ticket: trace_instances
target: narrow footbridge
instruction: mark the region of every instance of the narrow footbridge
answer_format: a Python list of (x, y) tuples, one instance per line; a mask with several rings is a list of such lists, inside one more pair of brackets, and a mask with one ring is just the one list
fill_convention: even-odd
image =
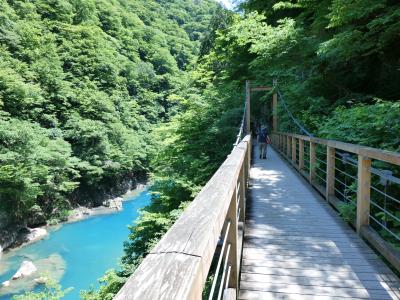
[[(400, 299), (400, 282), (398, 276), (400, 268), (400, 255), (393, 245), (399, 245), (399, 232), (393, 225), (398, 219), (399, 200), (390, 192), (400, 188), (400, 180), (389, 172), (375, 167), (377, 161), (379, 166), (399, 168), (400, 164), (400, 154), (377, 149), (301, 135), (274, 132), (271, 136), (273, 148), (269, 147), (267, 159), (259, 159), (258, 150), (250, 134), (244, 135), (243, 131), (250, 132), (249, 97), (244, 120), (246, 131), (242, 129), (238, 140), (229, 156), (187, 209), (143, 261), (114, 299), (120, 300), (133, 299), (138, 300), (233, 299)], [(338, 215), (338, 209), (347, 217), (347, 223)]]

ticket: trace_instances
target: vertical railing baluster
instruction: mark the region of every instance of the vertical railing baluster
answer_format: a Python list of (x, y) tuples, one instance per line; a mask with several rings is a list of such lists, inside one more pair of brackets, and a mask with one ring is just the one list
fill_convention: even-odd
[(363, 225), (369, 225), (370, 203), (371, 174), (370, 167), (371, 169), (371, 159), (362, 155), (358, 155), (358, 165), (357, 188), (357, 207), (356, 228), (358, 233), (360, 234), (360, 230)]
[(291, 148), (290, 146), (290, 142), (291, 140), (289, 136), (286, 136), (286, 155), (289, 160)]

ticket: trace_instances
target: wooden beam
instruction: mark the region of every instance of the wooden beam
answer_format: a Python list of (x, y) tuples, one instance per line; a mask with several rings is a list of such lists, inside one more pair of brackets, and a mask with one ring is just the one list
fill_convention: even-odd
[(273, 132), (277, 132), (278, 130), (278, 102), (277, 95), (275, 92), (273, 95), (272, 106), (273, 124)]
[(316, 170), (315, 172), (316, 164), (316, 145), (314, 142), (310, 142), (310, 148), (309, 146), (310, 151), (309, 155), (310, 159), (309, 164), (309, 170), (310, 174), (309, 175), (309, 179), (310, 183), (313, 183), (315, 179), (316, 175)]
[(299, 170), (303, 170), (304, 168), (304, 140), (300, 139), (299, 140)]
[(400, 271), (400, 255), (399, 251), (395, 249), (392, 245), (387, 242), (373, 229), (369, 226), (362, 226), (360, 230), (362, 236), (368, 240), (383, 257), (384, 257), (395, 267), (397, 271)]
[(292, 163), (296, 168), (296, 157), (297, 153), (296, 152), (296, 138), (294, 137), (292, 137), (291, 142), (292, 153), (291, 158)]
[(236, 194), (237, 196), (237, 190), (233, 194), (227, 215), (227, 219), (231, 222), (230, 228), (227, 239), (227, 243), (231, 245), (228, 258), (228, 263), (230, 266), (229, 278), (227, 278), (229, 288), (233, 288), (237, 290), (239, 285), (239, 262), (238, 257), (239, 259), (238, 250), (238, 223), (237, 214), (238, 210)]
[(388, 151), (370, 147), (331, 140), (324, 139), (307, 136), (295, 134), (285, 133), (278, 132), (285, 136), (300, 138), (304, 140), (331, 147), (348, 152), (378, 160), (384, 161), (396, 165), (400, 165), (400, 153), (396, 152)]
[[(189, 206), (142, 262), (139, 267), (122, 288), (115, 299), (119, 300), (138, 299), (142, 300), (165, 299), (201, 299), (202, 293), (220, 236), (223, 227), (228, 215), (232, 222), (232, 234), (237, 235), (237, 219), (236, 186), (243, 164), (248, 163), (245, 159), (251, 143), (251, 136), (247, 135), (239, 145), (235, 147), (231, 153)], [(232, 254), (236, 258), (231, 260), (231, 277), (236, 278), (239, 271), (237, 261), (238, 254), (236, 237), (230, 236)]]
[(251, 93), (250, 82), (248, 79), (246, 82), (246, 134), (250, 134), (251, 130)]
[(240, 197), (239, 199), (238, 208), (240, 208), (239, 220), (240, 222), (244, 222), (245, 218), (246, 198), (246, 191), (247, 185), (246, 187), (245, 172), (245, 164), (246, 166), (245, 162), (242, 167), (241, 171), (239, 175), (239, 181), (238, 179), (239, 184), (239, 188), (238, 195)]
[(237, 290), (232, 288), (229, 288), (225, 290), (223, 296), (223, 300), (236, 300), (237, 298)]
[(249, 90), (252, 92), (264, 91), (268, 91), (272, 90), (272, 87), (266, 86), (261, 86), (259, 87), (254, 87)]
[(160, 253), (158, 254), (149, 254), (136, 270), (123, 287), (114, 298), (114, 300), (122, 300), (139, 299), (143, 300), (162, 299), (196, 299), (200, 300), (203, 288), (201, 269), (201, 257), (197, 257), (178, 253)]
[(328, 145), (327, 150), (327, 158), (326, 170), (327, 174), (326, 183), (326, 193), (325, 197), (328, 202), (331, 196), (332, 198), (335, 194), (335, 189), (334, 191), (335, 185), (335, 148), (329, 147)]
[(357, 206), (356, 229), (359, 234), (362, 226), (369, 224), (370, 200), (371, 176), (370, 168), (371, 166), (371, 159), (360, 155), (358, 157), (358, 165), (357, 188)]
[(289, 160), (290, 155), (291, 147), (290, 143), (291, 145), (291, 139), (288, 135), (286, 138), (286, 155)]

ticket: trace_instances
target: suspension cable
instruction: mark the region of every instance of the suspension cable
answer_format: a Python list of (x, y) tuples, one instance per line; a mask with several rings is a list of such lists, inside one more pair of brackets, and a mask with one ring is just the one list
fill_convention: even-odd
[[(313, 133), (312, 135), (307, 129), (306, 130), (299, 120), (295, 118), (291, 111), (290, 111), (283, 95), (280, 91), (281, 90), (277, 89), (277, 93), (279, 97), (279, 99), (282, 104), (288, 115), (296, 125), (300, 131), (301, 132), (310, 137), (314, 137)], [(371, 167), (370, 170), (373, 173), (387, 180), (400, 184), (400, 179), (392, 175), (385, 172), (385, 170), (378, 169)], [(346, 155), (346, 153), (339, 151), (336, 150), (336, 153), (342, 157)], [(347, 160), (356, 164), (358, 163), (357, 160), (351, 159), (353, 158), (348, 157)]]

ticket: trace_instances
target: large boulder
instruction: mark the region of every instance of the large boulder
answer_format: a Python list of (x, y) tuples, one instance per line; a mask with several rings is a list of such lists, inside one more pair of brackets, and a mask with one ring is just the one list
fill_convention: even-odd
[(29, 229), (29, 233), (26, 236), (26, 242), (28, 242), (28, 243), (37, 241), (47, 236), (48, 233), (46, 229), (44, 228), (32, 228), (34, 229)]
[(123, 203), (122, 205), (123, 198), (119, 197), (116, 198), (107, 200), (103, 202), (103, 204), (104, 206), (109, 208), (113, 210), (119, 211), (123, 209)]
[(29, 276), (36, 272), (37, 270), (36, 266), (30, 261), (23, 261), (20, 267), (16, 273), (12, 276), (12, 280), (15, 280)]
[(2, 284), (3, 287), (9, 287), (11, 282), (8, 280), (6, 282), (5, 280)]
[(53, 254), (48, 257), (41, 259), (32, 261), (34, 265), (38, 270), (28, 276), (20, 278), (16, 280), (11, 279), (0, 284), (0, 298), (2, 299), (3, 296), (8, 296), (11, 294), (20, 293), (24, 291), (32, 290), (37, 285), (45, 283), (50, 278), (56, 282), (59, 282), (63, 276), (66, 270), (66, 263), (59, 254)]

